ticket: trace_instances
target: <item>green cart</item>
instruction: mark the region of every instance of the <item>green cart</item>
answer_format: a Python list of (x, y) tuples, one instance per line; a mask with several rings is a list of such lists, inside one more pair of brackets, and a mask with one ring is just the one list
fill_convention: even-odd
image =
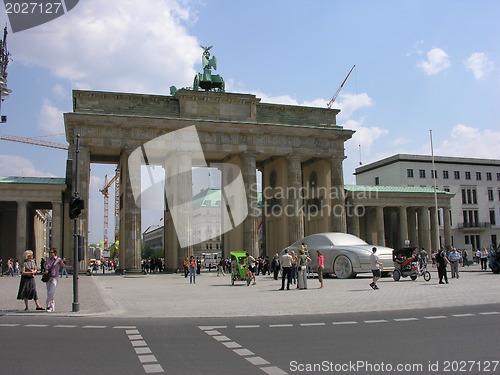
[(248, 274), (249, 272), (247, 264), (247, 257), (246, 252), (242, 251), (234, 251), (230, 253), (231, 259), (231, 284), (234, 285), (235, 281), (246, 281), (247, 285), (249, 285), (251, 281), (251, 278)]

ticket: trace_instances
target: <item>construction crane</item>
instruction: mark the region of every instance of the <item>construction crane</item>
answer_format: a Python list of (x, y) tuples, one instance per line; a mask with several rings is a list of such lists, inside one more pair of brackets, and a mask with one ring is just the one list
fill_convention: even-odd
[(53, 142), (40, 140), (35, 137), (28, 138), (4, 134), (0, 136), (0, 140), (4, 140), (18, 142), (28, 144), (36, 145), (40, 146), (53, 148), (65, 150), (68, 150), (68, 146), (64, 144), (60, 143)]
[(353, 66), (344, 80), (340, 86), (337, 90), (332, 98), (327, 104), (327, 108), (330, 109), (331, 109), (331, 107), (335, 101), (338, 95), (342, 89), (345, 83), (349, 77), (351, 73), (355, 67), (355, 65), (353, 65)]
[(114, 244), (118, 240), (119, 216), (118, 218), (119, 208), (119, 172), (117, 168), (115, 176), (114, 175), (108, 183), (108, 175), (105, 176), (105, 185), (100, 191), (104, 196), (104, 250), (107, 250), (109, 243), (108, 230), (109, 222), (108, 224), (109, 210), (109, 189), (115, 182), (115, 225)]

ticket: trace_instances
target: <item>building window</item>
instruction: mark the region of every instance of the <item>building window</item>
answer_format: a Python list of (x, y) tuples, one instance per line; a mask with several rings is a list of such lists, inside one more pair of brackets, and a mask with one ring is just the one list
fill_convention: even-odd
[(431, 170), (431, 178), (437, 178), (437, 170)]
[(443, 173), (443, 179), (448, 179), (449, 177), (449, 172), (444, 170)]
[(497, 177), (497, 181), (500, 181), (500, 173), (496, 173)]
[(488, 199), (489, 201), (493, 201), (494, 199), (493, 189), (488, 189)]
[(466, 245), (470, 244), (470, 239), (468, 235), (466, 235), (464, 239), (464, 241)]
[(414, 177), (413, 173), (413, 169), (407, 169), (407, 176), (408, 178), (412, 178)]
[(477, 194), (476, 189), (470, 188), (462, 188), (462, 204), (477, 204)]
[(454, 178), (457, 180), (461, 179), (460, 178), (460, 171), (454, 171)]
[(486, 180), (491, 181), (492, 179), (492, 173), (490, 172), (486, 172)]
[(476, 172), (476, 180), (481, 180), (482, 178), (481, 172)]
[(490, 224), (492, 225), (496, 225), (495, 211), (494, 210), (490, 210), (489, 212), (490, 218)]
[(471, 178), (471, 173), (469, 172), (465, 172), (465, 178), (466, 180), (470, 180)]
[(450, 187), (446, 186), (442, 189), (446, 192), (450, 192)]
[(379, 185), (380, 181), (379, 182), (379, 177), (375, 177), (375, 184), (376, 186)]
[(425, 178), (426, 176), (425, 171), (424, 169), (420, 169), (419, 172), (419, 177), (421, 178)]

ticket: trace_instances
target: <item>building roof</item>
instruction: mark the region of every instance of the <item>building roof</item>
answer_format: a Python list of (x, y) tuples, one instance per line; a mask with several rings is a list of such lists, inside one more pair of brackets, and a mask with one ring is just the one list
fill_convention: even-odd
[(24, 177), (10, 176), (8, 177), (4, 176), (0, 176), (0, 184), (20, 184), (43, 185), (65, 185), (66, 183), (65, 178), (45, 177)]
[[(378, 185), (374, 186), (368, 185), (345, 185), (344, 187), (346, 191), (351, 192), (366, 192), (389, 193), (399, 193), (420, 194), (424, 194), (434, 193), (434, 187), (422, 187), (400, 186), (384, 186)], [(452, 193), (441, 190), (437, 190), (437, 193), (442, 194), (446, 194), (455, 195)]]
[[(432, 156), (428, 155), (397, 154), (374, 162), (357, 168), (356, 169), (354, 174), (357, 175), (366, 172), (388, 165), (399, 162), (429, 163), (432, 163)], [(449, 164), (472, 165), (491, 166), (500, 167), (500, 160), (496, 159), (485, 159), (473, 158), (457, 157), (435, 156), (434, 160), (436, 164)]]

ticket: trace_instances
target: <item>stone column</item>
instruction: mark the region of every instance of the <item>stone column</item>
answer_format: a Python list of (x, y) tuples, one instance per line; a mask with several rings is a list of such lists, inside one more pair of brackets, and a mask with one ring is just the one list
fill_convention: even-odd
[(425, 249), (429, 253), (431, 246), (430, 226), (429, 209), (428, 207), (422, 207), (418, 209), (418, 223), (419, 245)]
[(57, 248), (62, 254), (62, 201), (51, 201), (52, 207), (52, 242), (51, 246)]
[(284, 213), (287, 217), (288, 225), (289, 243), (293, 243), (298, 240), (302, 239), (304, 236), (304, 226), (303, 205), (303, 201), (301, 196), (302, 184), (302, 169), (300, 157), (290, 156), (287, 158), (288, 162), (288, 188), (286, 189), (288, 193), (288, 206)]
[(431, 247), (428, 249), (426, 249), (430, 255), (432, 251), (436, 251), (440, 248), (439, 243), (439, 227), (437, 215), (437, 211), (435, 207), (430, 208), (430, 233)]
[(377, 245), (381, 246), (385, 246), (385, 235), (384, 214), (384, 207), (382, 206), (377, 206), (376, 209), (376, 214), (377, 236)]
[(408, 230), (409, 234), (410, 246), (420, 247), (419, 246), (419, 241), (418, 237), (417, 228), (416, 211), (415, 208), (410, 207), (407, 211), (408, 217)]
[(450, 215), (451, 209), (449, 206), (445, 206), (444, 208), (443, 206), (443, 214), (444, 234), (444, 246), (448, 249), (451, 245), (452, 244), (451, 237), (451, 220)]
[(360, 232), (360, 220), (358, 211), (357, 206), (351, 203), (353, 202), (348, 202), (347, 211), (346, 210), (347, 216), (347, 225), (348, 233), (352, 234), (358, 237), (361, 237)]
[(331, 202), (333, 212), (332, 213), (332, 223), (331, 227), (333, 232), (341, 232), (346, 233), (347, 229), (345, 210), (345, 196), (343, 174), (342, 162), (344, 158), (342, 157), (335, 157), (330, 159), (331, 183), (331, 193), (332, 197)]
[(246, 193), (248, 208), (248, 215), (243, 222), (243, 250), (255, 257), (258, 257), (258, 233), (257, 226), (258, 224), (256, 214), (252, 209), (257, 206), (256, 204), (257, 200), (256, 181), (256, 159), (254, 154), (242, 154), (242, 160), (243, 164), (242, 175)]
[(405, 247), (405, 240), (410, 240), (409, 236), (408, 227), (407, 207), (405, 206), (400, 206), (399, 208), (400, 236), (400, 247)]
[(177, 259), (178, 264), (173, 266), (178, 267), (183, 264), (184, 259), (193, 255), (193, 242), (192, 201), (193, 197), (192, 188), (192, 168), (193, 164), (192, 155), (186, 152), (181, 152), (176, 155), (178, 164), (178, 175), (174, 177), (175, 185), (174, 208), (179, 214), (176, 219), (175, 227), (180, 246)]
[(120, 160), (120, 194), (122, 203), (120, 213), (120, 221), (119, 268), (128, 272), (141, 272), (141, 211), (139, 206), (135, 204), (131, 180), (140, 180), (141, 172), (139, 167), (137, 170), (130, 170), (128, 160), (131, 150), (125, 150), (122, 154)]
[[(84, 244), (87, 249), (88, 245), (89, 213), (90, 169), (90, 150), (86, 147), (80, 146), (79, 161), (79, 173), (80, 171), (79, 179), (80, 183), (78, 189), (80, 196), (84, 201), (84, 208), (79, 217), (79, 234), (84, 237)], [(58, 254), (72, 260), (74, 252), (74, 239), (73, 237), (71, 249), (63, 249)], [(80, 266), (86, 270), (86, 266), (88, 263), (87, 253), (85, 250), (85, 263)], [(74, 224), (72, 219), (71, 222), (71, 228), (73, 231)]]
[(23, 200), (17, 202), (17, 216), (16, 239), (16, 257), (18, 260), (22, 260), (24, 251), (27, 250), (27, 201)]

